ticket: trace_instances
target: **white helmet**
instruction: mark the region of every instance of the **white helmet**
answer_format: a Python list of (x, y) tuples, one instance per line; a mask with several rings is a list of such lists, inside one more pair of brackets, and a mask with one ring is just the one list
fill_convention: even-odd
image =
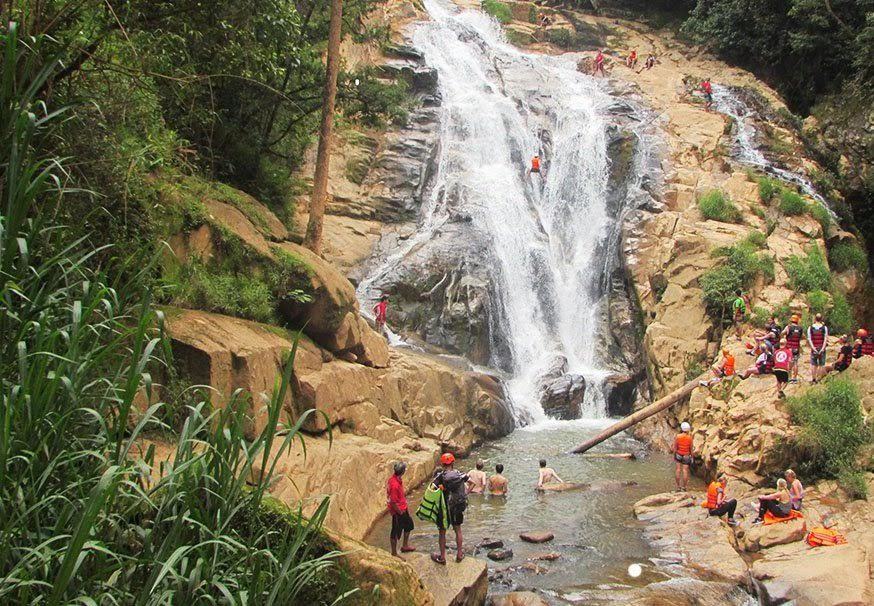
[(691, 429), (690, 423), (686, 422), (682, 422), (680, 427), (682, 432), (689, 432)]

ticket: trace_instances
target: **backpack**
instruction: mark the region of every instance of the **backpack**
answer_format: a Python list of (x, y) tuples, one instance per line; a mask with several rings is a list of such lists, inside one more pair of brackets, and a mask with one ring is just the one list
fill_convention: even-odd
[(806, 542), (812, 547), (825, 546), (833, 546), (847, 543), (846, 538), (836, 531), (821, 527), (811, 529), (806, 538)]

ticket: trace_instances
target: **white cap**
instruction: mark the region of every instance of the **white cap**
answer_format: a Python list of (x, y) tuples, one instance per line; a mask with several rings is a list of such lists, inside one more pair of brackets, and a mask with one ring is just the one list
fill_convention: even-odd
[(682, 422), (680, 427), (682, 432), (689, 432), (691, 429), (690, 423), (686, 422)]

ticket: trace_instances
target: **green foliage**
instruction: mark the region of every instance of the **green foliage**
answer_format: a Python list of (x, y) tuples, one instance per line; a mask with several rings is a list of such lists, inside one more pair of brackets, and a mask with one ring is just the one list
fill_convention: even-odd
[(760, 201), (766, 204), (770, 202), (776, 193), (777, 194), (781, 189), (781, 185), (779, 181), (775, 179), (765, 176), (763, 176), (758, 179), (758, 189)]
[(767, 242), (767, 236), (761, 232), (757, 230), (752, 230), (746, 237), (744, 241), (755, 247), (760, 249), (765, 247)]
[[(305, 416), (279, 436), (277, 432), (294, 369), (289, 361), (270, 399), (263, 431), (251, 434), (250, 397), (237, 393), (223, 408), (210, 413), (207, 402), (197, 402), (185, 410), (186, 421), (177, 435), (162, 421), (168, 417), (152, 378), (173, 361), (170, 346), (162, 332), (163, 315), (150, 307), (150, 257), (108, 258), (98, 271), (93, 265), (95, 251), (85, 238), (75, 238), (57, 219), (64, 194), (64, 166), (58, 158), (37, 153), (36, 143), (58, 119), (34, 96), (58, 67), (50, 63), (44, 71), (33, 58), (48, 40), (40, 36), (19, 43), (15, 23), (2, 36), (4, 59), (0, 73), (0, 196), (5, 202), (0, 215), (0, 392), (0, 537), (0, 604), (118, 604), (299, 603), (315, 580), (336, 569), (337, 552), (322, 540), (320, 529), (329, 505), (326, 498), (307, 521), (298, 512), (279, 528), (263, 518), (264, 497), (272, 481), (275, 462), (301, 437), (300, 428)], [(170, 439), (169, 452), (160, 456), (144, 437)]]
[(866, 474), (863, 470), (853, 469), (849, 469), (841, 471), (837, 478), (838, 483), (851, 499), (866, 499), (868, 495), (868, 487)]
[(184, 306), (207, 310), (267, 323), (275, 323), (277, 319), (275, 314), (274, 301), (271, 291), (259, 277), (255, 276), (218, 271), (213, 271), (198, 262), (194, 261), (182, 267), (177, 279), (177, 284), (181, 287), (174, 294), (174, 302)]
[(482, 10), (496, 19), (499, 23), (504, 24), (510, 23), (513, 19), (513, 16), (511, 8), (498, 0), (482, 0)]
[(843, 294), (839, 292), (834, 292), (832, 296), (832, 308), (828, 314), (827, 319), (831, 329), (834, 334), (852, 334), (856, 324), (852, 308)]
[(690, 381), (699, 377), (707, 371), (706, 361), (703, 356), (699, 355), (687, 356), (684, 362), (684, 376), (686, 381)]
[(769, 321), (772, 313), (767, 309), (760, 306), (754, 306), (752, 312), (752, 316), (750, 319), (751, 324), (755, 327), (761, 329), (765, 327)]
[(708, 312), (717, 320), (724, 319), (730, 312), (731, 304), (736, 296), (734, 291), (746, 289), (758, 275), (773, 272), (773, 258), (769, 256), (760, 256), (755, 246), (748, 242), (741, 242), (733, 246), (714, 249), (713, 256), (720, 258), (716, 265), (701, 276), (700, 283)]
[(824, 237), (827, 233), (832, 221), (829, 211), (820, 203), (817, 202), (810, 205), (809, 208), (810, 215), (820, 223)]
[(868, 261), (867, 256), (864, 250), (854, 242), (841, 241), (830, 248), (828, 257), (831, 268), (838, 272), (842, 272), (851, 269), (855, 269), (863, 274), (867, 273), (868, 267)]
[(829, 308), (831, 301), (829, 293), (822, 290), (815, 290), (807, 293), (807, 300), (808, 308), (812, 314), (820, 313), (825, 314)]
[(783, 189), (780, 193), (779, 211), (788, 216), (796, 216), (801, 215), (808, 211), (808, 206), (806, 201), (797, 193), (787, 189)]
[(831, 283), (830, 272), (823, 253), (818, 246), (813, 245), (804, 257), (793, 255), (786, 260), (785, 267), (790, 279), (790, 283), (796, 291), (805, 293), (815, 290), (821, 290), (828, 291)]
[(739, 223), (741, 220), (741, 215), (739, 211), (725, 193), (719, 190), (712, 190), (699, 198), (698, 205), (701, 212), (705, 219), (710, 219), (728, 223)]
[(788, 445), (797, 462), (796, 468), (802, 476), (812, 479), (827, 478), (849, 478), (848, 474), (858, 471), (856, 460), (860, 448), (871, 440), (865, 428), (860, 399), (856, 386), (847, 378), (832, 378), (822, 386), (810, 389), (801, 396), (789, 399), (788, 404), (792, 422), (800, 426), (798, 434)]

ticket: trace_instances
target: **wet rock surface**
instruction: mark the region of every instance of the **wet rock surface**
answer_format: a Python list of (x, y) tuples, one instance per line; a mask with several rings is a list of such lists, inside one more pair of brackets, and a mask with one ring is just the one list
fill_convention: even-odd
[(547, 531), (532, 531), (528, 532), (520, 533), (519, 538), (524, 541), (530, 543), (545, 543), (554, 540), (554, 534)]
[(511, 549), (503, 548), (499, 548), (490, 550), (487, 554), (488, 558), (494, 561), (504, 561), (509, 560), (513, 558), (513, 552)]
[(539, 379), (539, 394), (541, 404), (546, 414), (552, 417), (564, 420), (570, 420), (580, 418), (581, 408), (585, 396), (586, 384), (585, 378), (579, 374), (567, 374), (568, 363), (565, 357), (558, 356), (547, 371)]

